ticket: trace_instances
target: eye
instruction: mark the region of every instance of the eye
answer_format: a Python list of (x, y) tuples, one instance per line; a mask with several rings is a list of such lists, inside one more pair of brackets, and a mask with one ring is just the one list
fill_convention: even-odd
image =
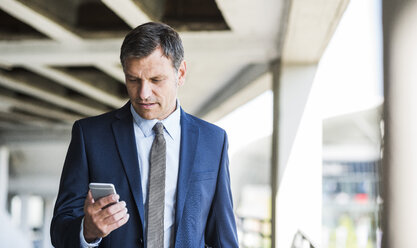
[(152, 80), (151, 78), (152, 82), (156, 83), (162, 81), (160, 78), (152, 78)]
[(125, 79), (129, 82), (136, 82), (137, 80), (137, 78), (129, 77), (128, 77)]

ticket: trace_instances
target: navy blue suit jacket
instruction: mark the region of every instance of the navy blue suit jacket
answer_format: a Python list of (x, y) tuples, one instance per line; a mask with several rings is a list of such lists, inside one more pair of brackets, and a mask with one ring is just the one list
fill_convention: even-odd
[[(90, 182), (100, 182), (113, 183), (121, 200), (125, 200), (130, 217), (125, 225), (115, 230), (102, 240), (99, 247), (145, 247), (143, 223), (144, 219), (144, 208), (142, 195), (141, 180), (134, 134), (132, 116), (130, 112), (130, 102), (120, 109), (98, 116), (88, 118), (75, 122), (72, 132), (72, 137), (62, 172), (58, 196), (51, 225), (51, 232), (52, 244), (56, 247), (79, 247), (80, 242), (79, 237), (81, 222), (84, 215), (83, 207)], [(238, 247), (236, 230), (230, 186), (227, 149), (228, 145), (225, 131), (215, 126), (190, 115), (181, 110), (181, 136), (180, 157), (175, 220), (175, 247), (186, 247), (195, 248), (207, 246), (212, 247)]]

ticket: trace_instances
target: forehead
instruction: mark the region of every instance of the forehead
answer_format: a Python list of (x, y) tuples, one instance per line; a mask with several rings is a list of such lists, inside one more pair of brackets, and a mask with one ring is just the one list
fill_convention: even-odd
[(156, 48), (152, 53), (145, 57), (140, 58), (132, 56), (128, 57), (125, 62), (125, 68), (123, 68), (127, 71), (134, 70), (159, 70), (174, 69), (173, 63), (172, 63), (171, 59), (170, 59), (164, 55), (161, 49), (162, 48)]

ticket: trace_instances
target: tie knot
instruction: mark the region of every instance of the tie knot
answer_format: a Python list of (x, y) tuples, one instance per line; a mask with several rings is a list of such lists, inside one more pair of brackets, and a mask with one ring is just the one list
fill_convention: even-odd
[(163, 129), (164, 127), (162, 123), (161, 122), (157, 122), (154, 126), (153, 129), (156, 135), (163, 134)]

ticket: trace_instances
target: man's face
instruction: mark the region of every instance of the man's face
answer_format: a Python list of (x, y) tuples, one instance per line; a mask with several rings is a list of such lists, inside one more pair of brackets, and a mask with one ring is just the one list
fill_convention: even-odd
[(182, 62), (178, 71), (175, 70), (171, 60), (164, 56), (161, 49), (157, 48), (148, 56), (140, 59), (132, 57), (126, 59), (124, 70), (127, 90), (132, 104), (135, 110), (142, 118), (150, 120), (155, 119), (162, 120), (169, 116), (176, 108), (177, 88), (184, 83), (186, 68), (185, 60)]

